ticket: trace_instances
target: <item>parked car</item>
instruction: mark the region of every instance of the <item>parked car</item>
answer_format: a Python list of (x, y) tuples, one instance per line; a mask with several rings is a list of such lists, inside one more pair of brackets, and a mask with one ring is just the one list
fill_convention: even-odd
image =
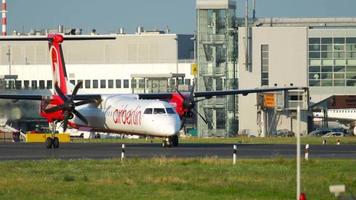
[(310, 132), (308, 135), (309, 136), (319, 136), (319, 137), (324, 135), (332, 131), (331, 129), (323, 128), (319, 128), (315, 130)]
[(295, 136), (294, 132), (291, 131), (287, 129), (279, 129), (281, 130), (277, 130), (276, 135), (282, 137), (293, 137)]
[(333, 132), (330, 132), (322, 136), (323, 137), (344, 137), (345, 136), (343, 132), (337, 132), (331, 131)]

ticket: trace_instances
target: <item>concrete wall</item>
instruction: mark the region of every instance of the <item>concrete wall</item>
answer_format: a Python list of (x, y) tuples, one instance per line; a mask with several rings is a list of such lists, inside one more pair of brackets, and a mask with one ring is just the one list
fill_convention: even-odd
[[(101, 40), (79, 41), (63, 41), (63, 48), (65, 59), (67, 64), (126, 64), (141, 63), (145, 64), (156, 63), (177, 63), (177, 43), (179, 48), (179, 59), (193, 59), (193, 55), (192, 51), (194, 51), (193, 40), (189, 39), (194, 35), (161, 34), (144, 33), (142, 34), (132, 34), (112, 35), (117, 38), (114, 40)], [(14, 65), (23, 65), (46, 64), (50, 62), (48, 52), (48, 43), (44, 41), (18, 41), (14, 42), (1, 42), (0, 47), (0, 65), (8, 65), (8, 49), (10, 49), (11, 57), (11, 63)], [(178, 35), (178, 44), (176, 39)]]
[[(253, 27), (250, 35), (251, 39), (250, 48), (251, 56), (250, 58), (251, 70), (246, 70), (245, 63), (245, 32), (244, 28), (239, 28), (239, 87), (240, 89), (261, 87), (261, 45), (265, 44), (269, 45), (269, 87), (283, 87), (291, 85), (301, 87), (307, 86), (307, 27)], [(259, 131), (256, 96), (254, 93), (247, 96), (239, 96), (239, 126), (240, 130), (246, 129), (255, 134)], [(277, 129), (287, 128), (291, 127), (289, 116), (286, 115), (280, 118), (279, 127)], [(301, 129), (305, 131), (307, 127), (305, 120)]]

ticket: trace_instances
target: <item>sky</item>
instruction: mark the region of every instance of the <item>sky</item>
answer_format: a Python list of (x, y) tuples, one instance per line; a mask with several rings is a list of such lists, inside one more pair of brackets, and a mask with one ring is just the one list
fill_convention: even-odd
[[(108, 33), (117, 32), (120, 27), (123, 27), (127, 33), (134, 33), (137, 26), (142, 26), (147, 30), (157, 29), (164, 30), (168, 27), (174, 33), (193, 33), (196, 29), (195, 23), (196, 11), (195, 13), (196, 0), (7, 0), (8, 16), (8, 32), (15, 30), (28, 32), (31, 29), (57, 28), (59, 24), (69, 28), (82, 28), (85, 33), (89, 33), (92, 29), (96, 29), (100, 33)], [(256, 0), (256, 17), (356, 17), (356, 0)], [(236, 0), (237, 4), (237, 16), (243, 16), (245, 0)], [(250, 0), (250, 5), (252, 5), (252, 0)]]

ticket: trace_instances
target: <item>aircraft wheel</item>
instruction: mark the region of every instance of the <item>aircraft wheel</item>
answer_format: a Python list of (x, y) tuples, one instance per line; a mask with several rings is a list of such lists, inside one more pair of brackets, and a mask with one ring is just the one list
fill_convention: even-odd
[(177, 147), (179, 144), (179, 140), (178, 135), (175, 135), (170, 137), (171, 144), (175, 147)]
[(59, 141), (58, 137), (55, 137), (53, 140), (53, 148), (56, 148), (54, 149), (59, 148)]
[(48, 137), (45, 142), (45, 144), (47, 149), (51, 149), (53, 144), (53, 139), (50, 137)]
[(167, 147), (171, 147), (171, 143), (169, 138), (165, 138), (162, 142), (162, 147), (166, 148)]

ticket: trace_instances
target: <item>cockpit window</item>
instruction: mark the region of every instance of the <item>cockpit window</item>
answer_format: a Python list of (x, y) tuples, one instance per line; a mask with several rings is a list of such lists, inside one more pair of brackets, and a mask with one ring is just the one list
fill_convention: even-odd
[(152, 114), (152, 110), (154, 109), (151, 108), (146, 108), (144, 112), (144, 114)]
[(154, 112), (152, 113), (157, 114), (165, 114), (166, 113), (164, 108), (154, 108)]
[(175, 114), (175, 110), (174, 112), (173, 108), (166, 108), (167, 113), (170, 114)]

